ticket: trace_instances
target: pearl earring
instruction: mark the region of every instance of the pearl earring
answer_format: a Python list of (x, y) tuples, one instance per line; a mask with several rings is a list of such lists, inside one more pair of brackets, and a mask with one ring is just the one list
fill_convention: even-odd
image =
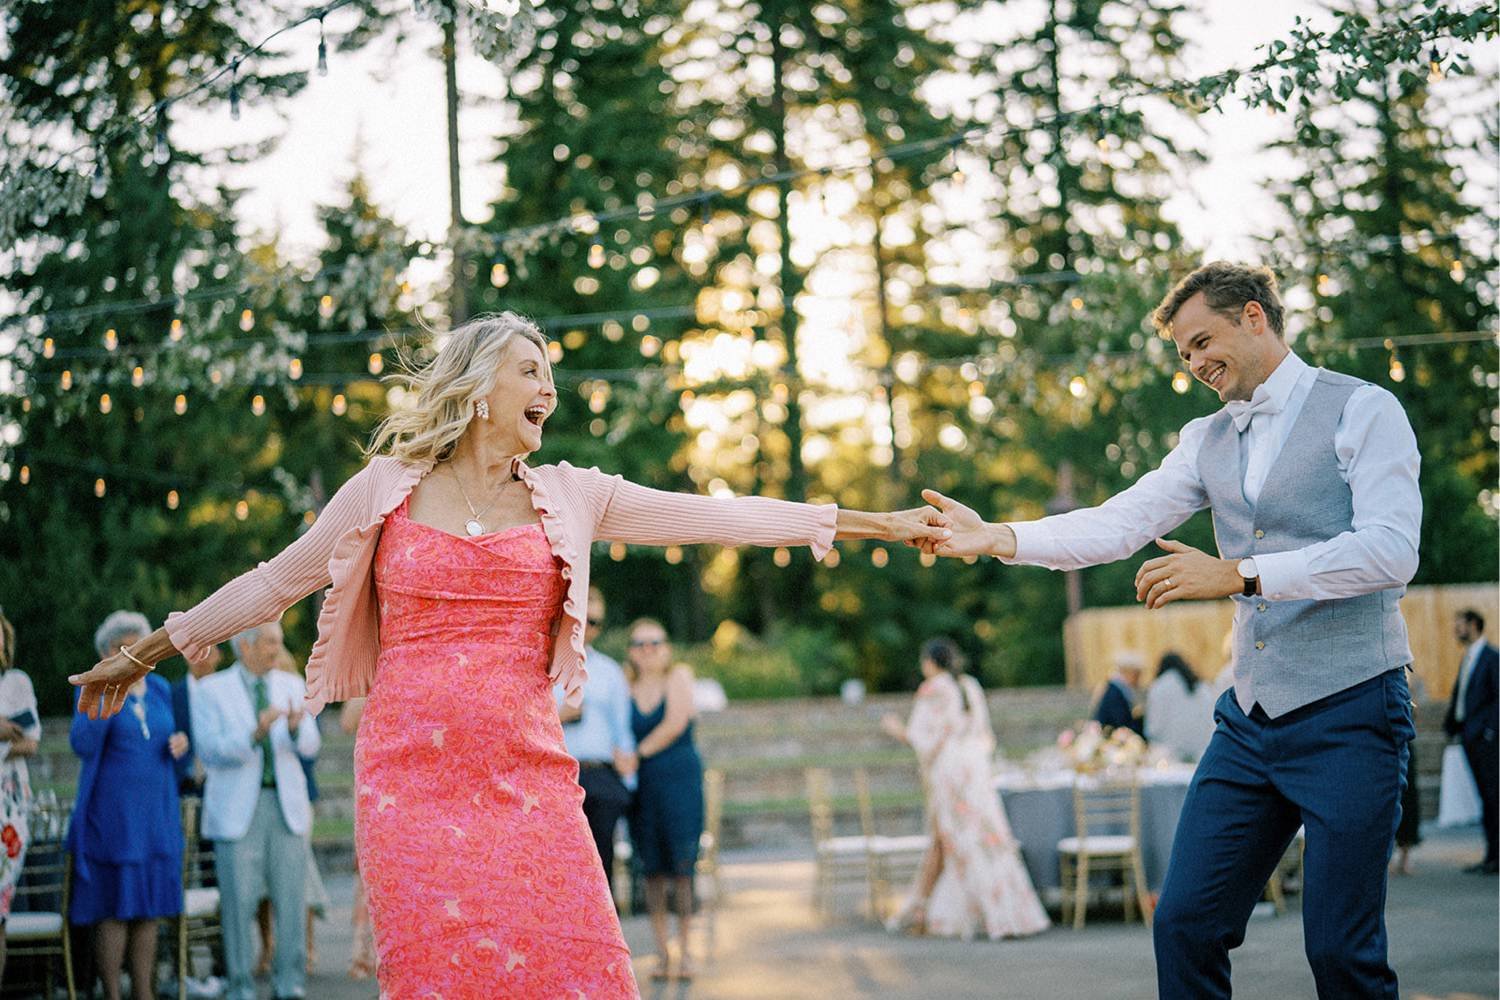
[(488, 420), (490, 417), (490, 407), (486, 400), (480, 399), (475, 404), (475, 414), (479, 419)]

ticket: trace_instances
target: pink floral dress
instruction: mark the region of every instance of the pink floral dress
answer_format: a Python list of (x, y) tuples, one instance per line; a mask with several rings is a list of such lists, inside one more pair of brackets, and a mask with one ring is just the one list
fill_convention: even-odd
[(375, 560), (381, 650), (375, 679), (356, 740), (356, 846), (374, 923), (382, 997), (391, 1000), (495, 1000), (500, 997), (613, 1000), (639, 996), (621, 929), (583, 812), (576, 763), (565, 750), (547, 671), (566, 585), (540, 524), (467, 538), (410, 521), (405, 502), (385, 522)]
[(906, 733), (918, 755), (928, 802), (928, 818), (937, 857), (942, 869), (926, 903), (926, 929), (934, 935), (970, 939), (980, 932), (993, 939), (1034, 934), (1051, 926), (1032, 884), (992, 779), (992, 758), (996, 744), (983, 691), (974, 679), (941, 673), (920, 685)]

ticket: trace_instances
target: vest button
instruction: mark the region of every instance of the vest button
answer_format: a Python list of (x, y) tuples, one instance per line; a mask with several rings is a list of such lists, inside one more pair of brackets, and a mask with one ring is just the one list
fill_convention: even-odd
[(1256, 529), (1254, 532), (1254, 537), (1258, 539), (1263, 539), (1265, 534), (1264, 530), (1260, 529)]
[(1258, 603), (1257, 609), (1260, 613), (1266, 611), (1268, 606), (1265, 602)]
[(1257, 641), (1255, 644), (1255, 648), (1258, 650), (1262, 650), (1266, 647), (1264, 641)]

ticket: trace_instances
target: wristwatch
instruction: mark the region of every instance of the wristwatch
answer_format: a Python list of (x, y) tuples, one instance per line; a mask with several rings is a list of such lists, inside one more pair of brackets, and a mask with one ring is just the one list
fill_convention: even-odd
[(1248, 597), (1256, 596), (1259, 584), (1259, 576), (1254, 557), (1241, 559), (1237, 565), (1237, 570), (1243, 581), (1242, 595)]

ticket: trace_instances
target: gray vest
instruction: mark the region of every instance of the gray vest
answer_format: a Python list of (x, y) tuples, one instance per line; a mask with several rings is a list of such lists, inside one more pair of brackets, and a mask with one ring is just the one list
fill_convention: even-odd
[[(1236, 560), (1262, 553), (1289, 551), (1322, 542), (1352, 529), (1352, 491), (1339, 472), (1333, 438), (1348, 397), (1365, 382), (1321, 369), (1254, 505), (1243, 496), (1244, 441), (1227, 410), (1213, 416), (1198, 457), (1198, 471), (1210, 501), (1220, 557)], [(1236, 697), (1247, 712), (1256, 702), (1273, 718), (1411, 662), (1405, 624), (1398, 606), (1405, 587), (1396, 587), (1346, 599), (1272, 601), (1262, 597), (1236, 597), (1233, 635)]]

